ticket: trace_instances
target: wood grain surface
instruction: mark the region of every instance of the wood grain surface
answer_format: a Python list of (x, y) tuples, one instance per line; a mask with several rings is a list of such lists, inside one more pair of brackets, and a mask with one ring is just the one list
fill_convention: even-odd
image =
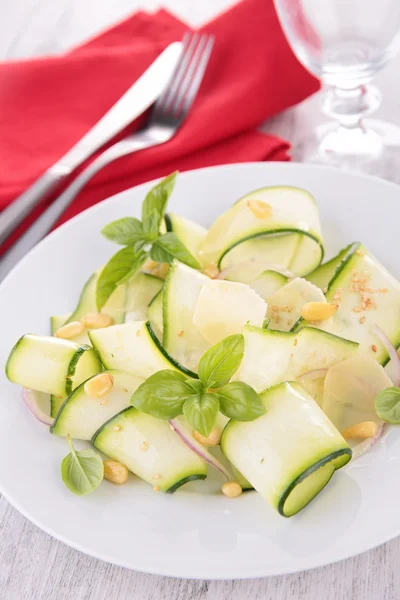
[[(336, 564), (293, 575), (252, 580), (232, 581), (191, 581), (148, 575), (113, 566), (87, 556), (55, 540), (32, 524), (16, 511), (4, 498), (0, 498), (0, 600), (201, 600), (400, 600), (400, 538), (359, 556)], [(198, 25), (235, 2), (231, 0), (166, 0), (162, 3), (150, 0), (4, 0), (0, 4), (0, 60), (55, 53), (65, 50), (101, 29), (125, 16), (138, 7), (145, 7), (151, 10), (162, 4), (188, 22)], [(303, 146), (312, 127), (325, 120), (318, 107), (319, 98), (315, 97), (267, 122), (263, 129), (278, 134), (292, 141), (294, 159), (301, 159)], [(377, 115), (400, 125), (400, 58), (396, 58), (378, 77), (376, 82), (383, 92), (383, 101)], [(400, 183), (400, 159), (395, 156), (385, 167), (384, 177)]]

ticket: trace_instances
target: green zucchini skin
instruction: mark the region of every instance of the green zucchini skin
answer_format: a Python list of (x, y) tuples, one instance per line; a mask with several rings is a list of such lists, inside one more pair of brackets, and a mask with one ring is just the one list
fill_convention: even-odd
[(192, 481), (201, 480), (205, 480), (207, 476), (208, 475), (202, 474), (198, 474), (200, 475), (193, 475), (186, 477), (181, 480), (177, 482), (166, 491), (165, 493), (172, 494), (176, 492), (179, 488), (183, 486), (183, 485)]
[[(278, 505), (278, 512), (285, 517), (292, 516), (298, 513), (293, 513), (289, 515), (286, 514), (284, 509), (285, 503), (290, 494), (294, 488), (308, 477), (319, 468), (339, 457), (348, 457), (344, 464), (350, 461), (352, 456), (352, 452), (350, 448), (343, 448), (343, 449), (336, 451), (325, 457), (307, 469), (292, 482), (291, 483), (282, 495)], [(330, 477), (320, 491), (328, 484), (331, 478)], [(313, 498), (310, 499), (300, 510), (306, 506)], [(334, 470), (332, 474), (333, 477)]]
[(116, 370), (104, 371), (112, 377), (113, 384), (108, 393), (97, 400), (88, 396), (85, 390), (85, 385), (91, 378), (79, 385), (64, 401), (58, 412), (54, 422), (50, 429), (51, 433), (63, 437), (70, 434), (73, 439), (85, 440), (89, 441), (102, 424), (111, 419), (123, 409), (129, 407), (132, 395), (144, 380), (135, 376)]
[(172, 356), (170, 356), (161, 343), (154, 331), (149, 321), (146, 322), (146, 327), (152, 339), (157, 347), (164, 356), (168, 360), (180, 371), (189, 377), (192, 378), (198, 379), (198, 375), (195, 372), (188, 369), (175, 360)]
[(353, 242), (341, 250), (338, 254), (328, 261), (320, 266), (308, 275), (305, 278), (312, 283), (317, 286), (326, 293), (337, 272), (341, 267), (342, 263), (357, 250), (360, 244), (359, 242)]
[(168, 232), (173, 232), (173, 228), (172, 221), (169, 215), (167, 213), (164, 215), (164, 219), (167, 233)]
[(49, 336), (41, 336), (30, 334), (25, 334), (15, 344), (8, 358), (5, 369), (6, 375), (10, 381), (31, 389), (57, 396), (65, 397), (84, 380), (100, 372), (102, 368), (100, 361), (95, 351), (89, 346), (83, 344), (79, 345), (69, 340), (65, 340)]
[(341, 261), (336, 268), (334, 273), (332, 277), (327, 286), (329, 291), (343, 270), (357, 251), (363, 246), (360, 242), (354, 242), (349, 246), (345, 255)]
[(329, 420), (321, 409), (301, 385), (295, 382), (284, 382), (271, 387), (260, 395), (265, 407), (266, 413), (257, 419), (248, 423), (231, 420), (224, 428), (221, 439), (221, 451), (245, 480), (252, 486), (284, 517), (290, 517), (303, 509), (321, 490), (328, 482), (335, 471), (345, 465), (351, 458), (352, 452), (345, 440)]
[(73, 390), (73, 380), (78, 362), (84, 353), (84, 352), (92, 350), (91, 346), (85, 345), (81, 345), (76, 352), (71, 361), (68, 367), (66, 379), (66, 392), (68, 396)]
[(148, 321), (131, 321), (126, 323), (89, 331), (89, 337), (93, 346), (97, 351), (105, 368), (126, 372), (141, 378), (146, 379), (158, 371), (165, 369), (172, 369), (181, 372), (189, 377), (197, 377), (197, 375), (184, 367), (171, 357), (160, 342)]
[[(335, 313), (330, 319), (313, 324), (313, 326), (341, 337), (358, 342), (360, 346), (360, 351), (373, 358), (384, 366), (389, 360), (388, 353), (383, 343), (373, 331), (374, 326), (379, 327), (386, 335), (395, 348), (400, 344), (400, 284), (372, 253), (358, 242), (351, 245), (342, 261), (338, 265), (325, 293), (327, 301), (335, 304), (337, 297), (337, 309)], [(360, 289), (360, 281), (361, 274), (364, 279)], [(302, 320), (300, 327), (308, 323)]]
[(315, 241), (320, 249), (320, 257), (319, 262), (323, 261), (324, 253), (324, 247), (320, 239), (315, 235), (310, 232), (308, 232), (294, 228), (288, 228), (285, 228), (254, 233), (234, 242), (229, 248), (225, 249), (219, 258), (217, 264), (218, 268), (221, 268), (221, 264), (225, 256), (234, 248), (238, 246), (242, 243), (252, 239), (255, 239), (262, 236), (277, 234), (288, 233), (295, 233), (304, 235)]
[[(175, 432), (171, 429), (168, 421), (155, 418), (139, 411), (131, 405), (119, 413), (102, 425), (92, 437), (92, 444), (99, 450), (111, 458), (125, 464), (130, 471), (151, 485), (157, 486), (158, 490), (170, 494), (189, 481), (205, 479), (207, 474), (207, 463), (188, 447)], [(141, 446), (144, 441), (148, 444), (147, 450), (143, 453)]]

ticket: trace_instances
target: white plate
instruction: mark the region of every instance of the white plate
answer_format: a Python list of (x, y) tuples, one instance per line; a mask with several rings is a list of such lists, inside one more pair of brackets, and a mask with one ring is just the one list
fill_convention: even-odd
[[(68, 451), (65, 441), (51, 436), (46, 427), (37, 422), (23, 406), (19, 389), (3, 379), (1, 385), (0, 424), (0, 489), (9, 501), (32, 522), (58, 539), (88, 554), (116, 564), (151, 573), (190, 578), (226, 579), (255, 577), (288, 573), (327, 564), (367, 550), (400, 534), (400, 493), (400, 430), (392, 428), (381, 443), (367, 455), (336, 474), (324, 491), (300, 514), (290, 519), (282, 518), (253, 491), (233, 500), (216, 493), (204, 494), (202, 485), (190, 484), (172, 496), (153, 493), (150, 486), (133, 478), (126, 486), (116, 487), (106, 482), (90, 497), (74, 497), (64, 486), (60, 477), (60, 461)], [(328, 257), (351, 241), (362, 240), (398, 278), (400, 274), (397, 246), (400, 217), (400, 188), (384, 181), (311, 166), (273, 163), (223, 166), (180, 174), (168, 209), (208, 225), (244, 193), (265, 185), (286, 184), (305, 187), (316, 197), (320, 210)], [(107, 260), (115, 248), (98, 233), (110, 220), (129, 215), (139, 216), (140, 204), (150, 185), (146, 184), (125, 192), (86, 211), (51, 234), (18, 265), (0, 287), (0, 311), (2, 322), (0, 345), (3, 365), (10, 349), (20, 335), (27, 332), (49, 333), (49, 315), (72, 310), (82, 285), (92, 271)]]

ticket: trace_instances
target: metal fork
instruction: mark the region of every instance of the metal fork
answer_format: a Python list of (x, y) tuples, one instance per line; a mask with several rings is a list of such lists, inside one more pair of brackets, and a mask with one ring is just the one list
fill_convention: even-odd
[(148, 120), (142, 129), (128, 136), (106, 150), (93, 161), (64, 191), (16, 242), (0, 262), (0, 280), (2, 280), (12, 267), (51, 230), (54, 225), (75, 197), (95, 174), (115, 160), (143, 149), (162, 144), (170, 140), (176, 133), (184, 121), (194, 101), (202, 81), (211, 54), (215, 36), (195, 33), (187, 33), (183, 41), (184, 45), (184, 51), (175, 71), (166, 89), (155, 104)]

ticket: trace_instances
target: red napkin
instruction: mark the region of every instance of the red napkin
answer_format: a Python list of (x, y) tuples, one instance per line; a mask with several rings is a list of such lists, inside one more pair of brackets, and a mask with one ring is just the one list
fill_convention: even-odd
[[(319, 83), (302, 67), (293, 54), (280, 27), (272, 0), (244, 0), (201, 28), (217, 37), (214, 49), (202, 86), (186, 122), (174, 139), (164, 145), (117, 160), (98, 174), (78, 196), (63, 216), (63, 221), (101, 200), (124, 189), (166, 174), (176, 169), (183, 170), (224, 163), (266, 160), (288, 160), (288, 143), (276, 137), (258, 132), (257, 128), (266, 118), (304, 99), (319, 88)], [(0, 208), (6, 206), (81, 138), (148, 67), (169, 43), (181, 39), (188, 27), (164, 9), (154, 14), (139, 12), (65, 55), (0, 64)], [(42, 205), (19, 229), (16, 235), (43, 210)]]

